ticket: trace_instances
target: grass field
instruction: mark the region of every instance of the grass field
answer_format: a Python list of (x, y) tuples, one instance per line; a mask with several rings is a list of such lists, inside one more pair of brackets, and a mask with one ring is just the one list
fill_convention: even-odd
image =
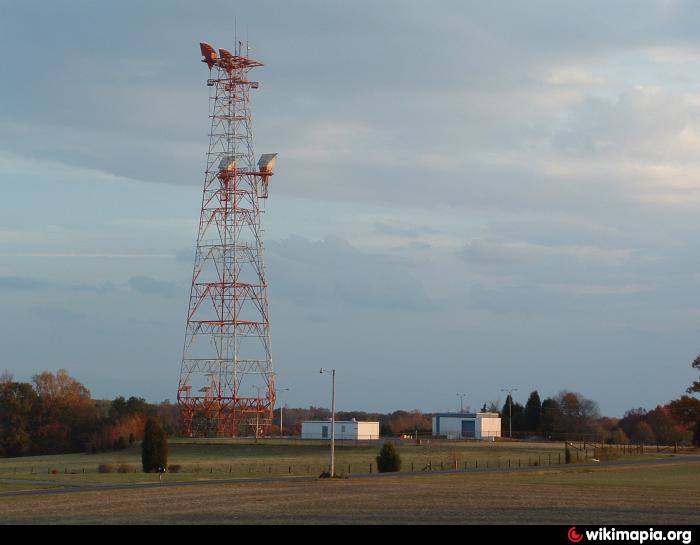
[(662, 464), (584, 467), (566, 466), (518, 472), (483, 472), (300, 481), (276, 481), (227, 484), (203, 484), (134, 490), (97, 491), (21, 497), (0, 497), (0, 523), (168, 523), (181, 524), (204, 523), (290, 524), (363, 523), (478, 523), (645, 524), (700, 524), (700, 462), (680, 460)]
[[(180, 472), (166, 474), (168, 481), (292, 475), (318, 475), (329, 468), (329, 448), (327, 443), (299, 441), (267, 440), (256, 443), (249, 440), (175, 440), (170, 441), (169, 464), (182, 466)], [(441, 442), (418, 446), (410, 442), (398, 446), (403, 462), (402, 471), (422, 471), (430, 466), (433, 470), (453, 469), (525, 467), (531, 465), (556, 465), (564, 461), (564, 443), (532, 442)], [(139, 448), (135, 446), (125, 450), (94, 454), (77, 454), (0, 459), (0, 479), (17, 479), (58, 482), (70, 484), (106, 482), (111, 483), (155, 481), (158, 476), (141, 473)], [(376, 456), (380, 447), (376, 444), (369, 445), (340, 445), (336, 447), (336, 473), (341, 474), (361, 474), (376, 470)], [(98, 473), (99, 464), (111, 464), (113, 473)], [(655, 453), (649, 456), (669, 456)], [(121, 465), (123, 472), (117, 472)]]

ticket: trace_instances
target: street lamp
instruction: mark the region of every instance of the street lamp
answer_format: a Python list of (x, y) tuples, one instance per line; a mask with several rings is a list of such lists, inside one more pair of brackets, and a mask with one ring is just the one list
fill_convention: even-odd
[(505, 388), (503, 388), (499, 390), (502, 392), (508, 392), (509, 406), (509, 437), (512, 438), (512, 392), (519, 390), (516, 388), (509, 389)]
[[(283, 436), (283, 404), (284, 403), (280, 402), (280, 438), (284, 437)], [(291, 390), (288, 388), (283, 388), (285, 389), (277, 389), (277, 392), (283, 392)]]
[(256, 400), (256, 416), (255, 437), (255, 441), (257, 444), (259, 432), (259, 413), (260, 405), (261, 387), (256, 385), (252, 386), (257, 390), (258, 396)]
[(329, 370), (321, 368), (320, 371), (321, 374), (326, 373), (332, 373), (332, 407), (331, 430), (331, 459), (330, 478), (334, 477), (334, 463), (335, 429), (335, 380), (336, 370), (334, 369)]
[(460, 414), (464, 413), (463, 402), (463, 401), (467, 394), (459, 393), (455, 394), (459, 397), (460, 397)]

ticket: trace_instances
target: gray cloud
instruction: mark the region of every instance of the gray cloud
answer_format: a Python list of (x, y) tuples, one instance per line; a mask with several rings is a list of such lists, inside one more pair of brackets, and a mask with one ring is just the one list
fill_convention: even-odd
[(42, 320), (50, 322), (71, 322), (82, 319), (84, 317), (83, 313), (72, 310), (71, 309), (59, 306), (36, 306), (31, 308), (30, 307), (30, 312), (36, 317)]
[(182, 290), (175, 285), (165, 281), (159, 280), (145, 276), (135, 276), (128, 279), (126, 285), (131, 289), (137, 292), (148, 295), (154, 295), (166, 297), (171, 297), (182, 292)]
[(382, 255), (375, 255), (360, 251), (344, 240), (336, 237), (327, 237), (322, 241), (314, 243), (296, 235), (279, 242), (272, 241), (267, 244), (267, 260), (270, 273), (271, 292), (274, 297), (281, 297), (298, 302), (324, 303), (329, 301), (369, 309), (379, 309), (397, 311), (430, 311), (434, 306), (420, 282), (397, 262)]
[(32, 291), (46, 287), (48, 285), (46, 281), (39, 279), (28, 277), (6, 276), (0, 276), (0, 289), (28, 291)]

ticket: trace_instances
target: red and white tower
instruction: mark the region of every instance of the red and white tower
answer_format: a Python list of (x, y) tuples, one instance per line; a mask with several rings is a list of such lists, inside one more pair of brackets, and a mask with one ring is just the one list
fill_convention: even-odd
[(243, 55), (241, 43), (232, 53), (224, 49), (217, 51), (206, 43), (200, 43), (202, 61), (209, 67), (210, 107), (211, 128), (200, 219), (178, 393), (184, 434), (194, 436), (264, 435), (269, 433), (275, 401), (274, 377), (270, 347), (267, 287), (263, 257), (263, 231), (261, 219), (277, 154), (265, 154), (255, 161), (249, 93), (259, 85), (248, 78), (250, 70), (263, 64)]

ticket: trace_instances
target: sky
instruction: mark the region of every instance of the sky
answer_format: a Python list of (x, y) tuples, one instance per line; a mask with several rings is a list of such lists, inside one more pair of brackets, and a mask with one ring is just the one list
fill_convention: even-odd
[(0, 228), (0, 366), (24, 381), (40, 371), (66, 369), (100, 398), (137, 395), (152, 401), (176, 398), (208, 138), (208, 71), (200, 61), (199, 41), (231, 49), (237, 40), (249, 40), (252, 56), (262, 61), (252, 107), (257, 153), (280, 153), (264, 218), (273, 361), (283, 405), (330, 406), (330, 380), (318, 368), (337, 368), (337, 407), (341, 410), (458, 410), (461, 392), (470, 409), (505, 400), (504, 388), (517, 388), (514, 399), (523, 403), (534, 388), (544, 398), (571, 389), (598, 403), (604, 415), (619, 416), (632, 407), (650, 408), (680, 396), (694, 378), (690, 364), (699, 352), (700, 307), (700, 3), (689, 1), (391, 1), (123, 1), (0, 1)]

